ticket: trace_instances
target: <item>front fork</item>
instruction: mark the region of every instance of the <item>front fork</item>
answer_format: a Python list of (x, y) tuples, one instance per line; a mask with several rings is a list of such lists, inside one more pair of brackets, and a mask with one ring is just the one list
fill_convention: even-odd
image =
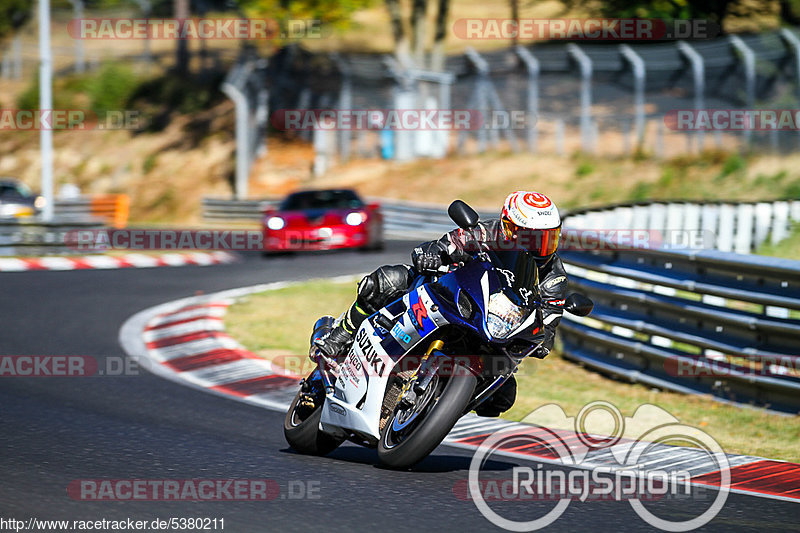
[(441, 352), (444, 345), (443, 341), (439, 340), (433, 340), (429, 346), (419, 366), (405, 383), (402, 388), (398, 400), (399, 405), (403, 408), (409, 408), (415, 404), (419, 395), (425, 391), (438, 371), (439, 367), (440, 357), (433, 355), (437, 351)]

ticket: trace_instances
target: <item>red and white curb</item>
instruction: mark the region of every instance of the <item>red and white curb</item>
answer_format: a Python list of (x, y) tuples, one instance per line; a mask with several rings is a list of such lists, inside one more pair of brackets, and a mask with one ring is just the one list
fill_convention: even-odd
[[(248, 351), (225, 332), (222, 319), (228, 306), (237, 299), (248, 294), (283, 288), (293, 284), (288, 281), (247, 287), (174, 301), (142, 311), (129, 319), (120, 330), (119, 339), (125, 351), (143, 367), (164, 378), (215, 394), (271, 409), (285, 412), (293, 399), (300, 376), (289, 373)], [(759, 457), (727, 454), (731, 492), (800, 503), (800, 464), (766, 459)], [(700, 449), (655, 444), (657, 449), (648, 453), (647, 471), (670, 471), (677, 468), (690, 473), (692, 484), (719, 487), (721, 478), (718, 464)], [(471, 413), (461, 418), (446, 438), (443, 444), (475, 451), (492, 433), (517, 431), (521, 434), (530, 433), (533, 426), (492, 418), (485, 418)], [(532, 460), (560, 465), (564, 464), (553, 450), (559, 442), (567, 442), (576, 435), (549, 430), (554, 436), (553, 442), (527, 443), (511, 440), (492, 453), (520, 460)], [(614, 464), (616, 460), (609, 449), (587, 455), (578, 468), (594, 468)], [(352, 276), (333, 279), (352, 280)]]
[(58, 271), (96, 269), (146, 268), (195, 265), (202, 266), (230, 263), (237, 260), (236, 255), (223, 251), (197, 252), (169, 253), (157, 255), (150, 255), (133, 253), (120, 256), (95, 255), (74, 257), (55, 256), (51, 257), (29, 258), (0, 257), (0, 272), (14, 272), (40, 270), (54, 270)]

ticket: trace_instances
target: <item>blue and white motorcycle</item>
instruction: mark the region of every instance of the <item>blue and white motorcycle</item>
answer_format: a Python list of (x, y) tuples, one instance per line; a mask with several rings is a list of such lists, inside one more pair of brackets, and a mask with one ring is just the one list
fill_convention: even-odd
[[(479, 406), (510, 377), (524, 357), (534, 354), (544, 338), (541, 310), (548, 305), (538, 296), (538, 271), (533, 257), (524, 251), (505, 251), (477, 251), (466, 264), (449, 267), (436, 276), (419, 276), (408, 293), (367, 318), (356, 332), (352, 348), (342, 361), (316, 354), (318, 366), (303, 382), (286, 416), (284, 426), (286, 441), (298, 452), (325, 456), (346, 440), (376, 448), (381, 462), (395, 468), (408, 468), (423, 459), (438, 446), (460, 417)], [(478, 214), (462, 201), (454, 201), (447, 213), (464, 230), (471, 230), (478, 222)], [(581, 316), (590, 314), (593, 302), (578, 293), (568, 296), (562, 309)], [(327, 315), (316, 322), (311, 341), (322, 336), (333, 326), (334, 318)]]

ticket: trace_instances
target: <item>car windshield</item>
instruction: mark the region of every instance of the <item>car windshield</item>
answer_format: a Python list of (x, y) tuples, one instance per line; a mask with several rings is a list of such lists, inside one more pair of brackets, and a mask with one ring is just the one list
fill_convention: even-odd
[(489, 254), (493, 264), (500, 273), (501, 280), (505, 282), (510, 290), (505, 292), (519, 305), (524, 305), (532, 303), (529, 299), (539, 300), (539, 282), (538, 269), (535, 256), (529, 252), (516, 250), (490, 251)]
[(362, 201), (352, 190), (325, 190), (321, 191), (306, 191), (292, 194), (287, 197), (280, 206), (281, 210), (290, 211), (321, 209), (356, 209), (365, 206)]
[(0, 183), (0, 198), (8, 200), (11, 199), (24, 199), (32, 196), (31, 192), (27, 187), (22, 184), (6, 183)]

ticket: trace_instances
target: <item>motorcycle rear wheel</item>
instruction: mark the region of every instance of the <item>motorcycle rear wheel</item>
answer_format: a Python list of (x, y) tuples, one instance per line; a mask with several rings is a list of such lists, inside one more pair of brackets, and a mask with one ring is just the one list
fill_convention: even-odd
[(286, 414), (284, 422), (284, 434), (287, 442), (294, 450), (303, 454), (323, 456), (329, 454), (341, 444), (344, 439), (339, 439), (320, 430), (319, 426), (323, 403), (318, 404), (311, 412), (303, 413), (304, 408), (299, 403), (303, 392), (299, 390)]
[(452, 376), (443, 383), (432, 400), (433, 404), (426, 408), (420, 419), (400, 441), (396, 441), (398, 435), (393, 428), (400, 411), (397, 408), (382, 430), (377, 449), (379, 458), (384, 465), (398, 469), (411, 467), (429, 455), (442, 441), (462, 415), (470, 400), (477, 384), (477, 378), (463, 367), (456, 365)]

